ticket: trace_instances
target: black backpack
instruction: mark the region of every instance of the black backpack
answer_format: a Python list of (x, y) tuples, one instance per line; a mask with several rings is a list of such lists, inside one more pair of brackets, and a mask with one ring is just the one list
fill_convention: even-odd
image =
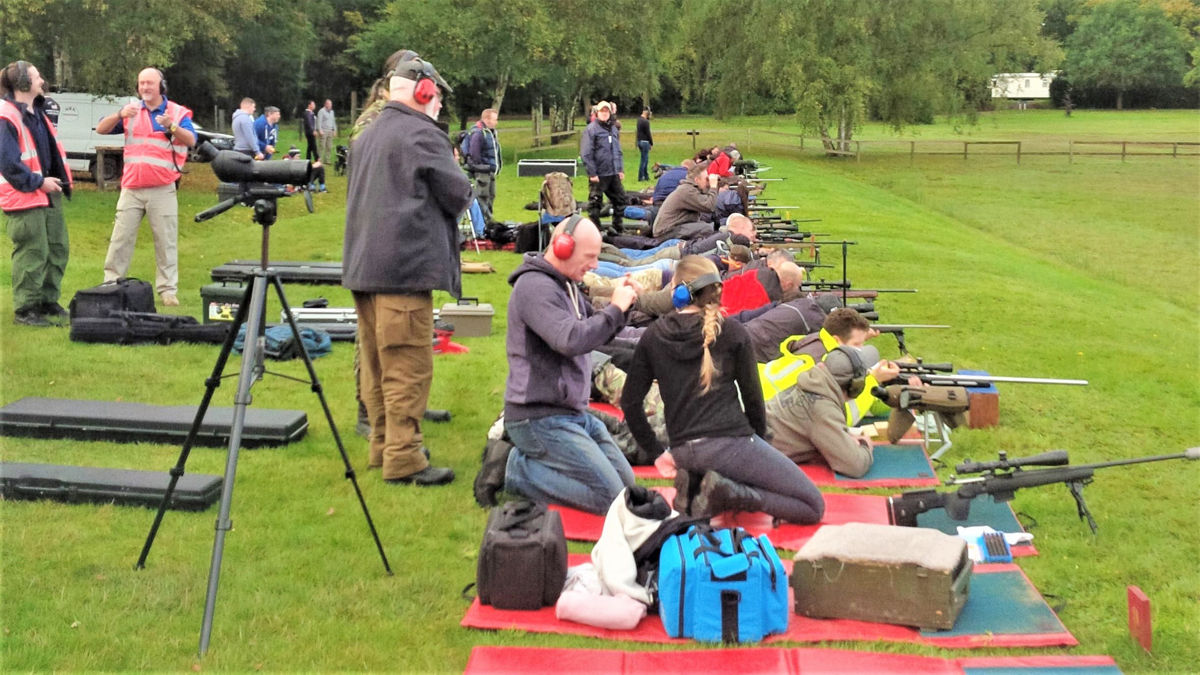
[(136, 312), (155, 312), (154, 291), (150, 283), (133, 278), (122, 278), (115, 281), (77, 291), (69, 304), (70, 318), (73, 323), (78, 318), (108, 318), (111, 312), (125, 311)]

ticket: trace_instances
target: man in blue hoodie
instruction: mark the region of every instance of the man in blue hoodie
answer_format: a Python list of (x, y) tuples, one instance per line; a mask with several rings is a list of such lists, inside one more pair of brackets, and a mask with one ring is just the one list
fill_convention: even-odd
[(577, 287), (585, 273), (597, 267), (602, 242), (600, 232), (592, 221), (577, 215), (557, 225), (551, 247), (544, 253), (529, 253), (508, 279), (513, 288), (508, 304), (506, 348), (509, 362), (504, 411), (505, 428), (515, 447), (506, 462), (505, 488), (538, 502), (561, 504), (603, 515), (622, 488), (634, 485), (632, 469), (601, 421), (585, 412), (591, 388), (590, 351), (610, 341), (625, 324), (627, 312), (640, 290), (626, 278), (614, 288), (611, 304), (596, 312)]
[(264, 114), (258, 118), (254, 120), (254, 129), (258, 152), (263, 155), (263, 159), (268, 160), (274, 155), (278, 139), (278, 122), (282, 113), (277, 107), (267, 106), (264, 110)]

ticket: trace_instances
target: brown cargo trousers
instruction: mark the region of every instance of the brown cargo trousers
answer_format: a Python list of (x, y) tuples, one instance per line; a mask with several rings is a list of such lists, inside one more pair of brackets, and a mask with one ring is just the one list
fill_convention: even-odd
[(382, 467), (383, 479), (402, 478), (418, 472), (430, 465), (422, 453), (423, 439), (421, 423), (430, 392), (433, 370), (433, 309), (431, 293), (416, 295), (354, 293), (358, 324), (361, 393), (371, 425), (368, 467)]

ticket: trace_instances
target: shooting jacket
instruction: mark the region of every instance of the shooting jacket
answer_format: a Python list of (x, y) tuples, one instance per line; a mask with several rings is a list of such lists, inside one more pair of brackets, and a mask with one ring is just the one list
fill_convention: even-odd
[(610, 123), (605, 125), (596, 120), (591, 121), (583, 132), (580, 142), (580, 152), (588, 177), (616, 175), (623, 172), (623, 155), (620, 145), (619, 126), (610, 119)]
[(844, 397), (832, 374), (822, 363), (800, 374), (795, 385), (766, 403), (767, 423), (773, 445), (798, 464), (810, 462), (821, 456), (834, 471), (853, 478), (861, 477), (870, 469), (873, 459), (872, 451), (868, 441), (850, 434), (845, 417)]

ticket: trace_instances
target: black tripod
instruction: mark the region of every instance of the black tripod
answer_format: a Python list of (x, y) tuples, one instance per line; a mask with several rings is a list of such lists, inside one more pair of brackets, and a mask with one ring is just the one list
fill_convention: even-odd
[(239, 203), (254, 206), (253, 221), (262, 226), (262, 266), (252, 272), (253, 282), (247, 288), (210, 376), (205, 382), (206, 390), (176, 464), (170, 471), (171, 478), (136, 565), (137, 570), (143, 568), (177, 482), (182, 475), (194, 440), (200, 428), (214, 393), (220, 382), (240, 327), (247, 325), (229, 442), (229, 447), (208, 581), (208, 586), (198, 653), (203, 657), (209, 645), (225, 537), (231, 528), (230, 511), (237, 461), (252, 384), (266, 373), (263, 363), (264, 341), (261, 334), (264, 322), (267, 284), (274, 286), (292, 333), (308, 372), (309, 383), (319, 399), (345, 467), (345, 475), (352, 483), (387, 573), (391, 575), (392, 571), (323, 392), (322, 388), (293, 317), (281, 283), (275, 271), (269, 268), (269, 228), (276, 220), (276, 199), (284, 194), (281, 188), (266, 186), (242, 187), (238, 196), (224, 201), (195, 217), (197, 221), (205, 220)]

